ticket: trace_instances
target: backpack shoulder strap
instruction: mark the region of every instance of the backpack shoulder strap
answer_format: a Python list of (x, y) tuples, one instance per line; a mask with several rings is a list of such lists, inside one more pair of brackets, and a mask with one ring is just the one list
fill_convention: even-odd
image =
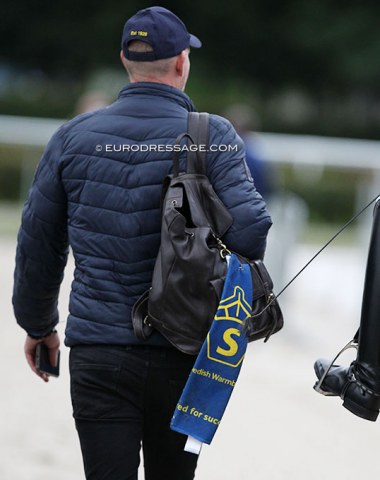
[(187, 155), (187, 173), (196, 173), (206, 175), (207, 169), (207, 152), (208, 146), (209, 124), (209, 114), (205, 112), (200, 113), (196, 112), (189, 112), (188, 117), (188, 132), (195, 145), (201, 145), (201, 150), (196, 152), (190, 150)]

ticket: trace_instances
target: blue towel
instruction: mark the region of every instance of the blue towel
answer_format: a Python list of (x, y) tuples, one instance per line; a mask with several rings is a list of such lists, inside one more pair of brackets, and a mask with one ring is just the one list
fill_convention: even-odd
[(252, 304), (253, 292), (251, 272), (248, 264), (241, 264), (237, 256), (232, 253), (220, 303), (209, 332), (196, 360), (175, 410), (171, 423), (171, 429), (192, 437), (203, 443), (210, 444), (221, 420), (237, 380), (245, 353), (248, 341), (245, 328), (245, 320), (252, 312)]

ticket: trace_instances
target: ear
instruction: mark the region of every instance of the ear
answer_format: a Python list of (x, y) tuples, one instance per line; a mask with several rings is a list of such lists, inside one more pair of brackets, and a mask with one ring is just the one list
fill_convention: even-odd
[(177, 56), (176, 65), (175, 64), (176, 71), (179, 76), (182, 76), (184, 72), (184, 68), (186, 59), (186, 51), (184, 50)]
[(121, 61), (125, 68), (126, 65), (125, 64), (125, 58), (123, 52), (123, 50), (121, 50), (120, 53), (120, 57)]

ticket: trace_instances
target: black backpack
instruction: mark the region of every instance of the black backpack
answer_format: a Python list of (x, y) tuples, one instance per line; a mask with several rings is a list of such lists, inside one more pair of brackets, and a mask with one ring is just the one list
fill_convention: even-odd
[[(140, 339), (147, 339), (154, 327), (178, 349), (189, 354), (197, 354), (205, 340), (218, 306), (227, 270), (227, 263), (225, 258), (229, 251), (221, 239), (233, 222), (232, 217), (213, 189), (206, 175), (206, 152), (208, 140), (208, 113), (191, 113), (189, 115), (189, 133), (181, 134), (176, 140), (175, 145), (180, 146), (183, 139), (188, 138), (192, 145), (202, 146), (202, 151), (188, 151), (186, 173), (179, 173), (179, 161), (180, 147), (173, 154), (173, 173), (164, 180), (162, 202), (161, 244), (155, 264), (151, 288), (143, 294), (133, 307), (132, 318), (135, 334)], [(273, 284), (261, 260), (251, 261), (239, 256), (242, 262), (250, 264), (254, 289), (253, 312), (246, 325), (250, 341), (269, 336), (282, 328), (283, 322), (281, 311), (272, 292)]]

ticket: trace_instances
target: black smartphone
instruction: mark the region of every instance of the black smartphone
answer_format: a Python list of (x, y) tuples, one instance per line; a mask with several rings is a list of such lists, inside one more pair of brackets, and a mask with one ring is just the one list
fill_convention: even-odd
[(60, 356), (60, 351), (58, 351), (58, 360), (56, 368), (52, 366), (49, 360), (49, 350), (47, 346), (43, 343), (38, 343), (36, 349), (36, 359), (35, 361), (36, 367), (40, 372), (45, 373), (50, 376), (57, 377), (59, 376)]

